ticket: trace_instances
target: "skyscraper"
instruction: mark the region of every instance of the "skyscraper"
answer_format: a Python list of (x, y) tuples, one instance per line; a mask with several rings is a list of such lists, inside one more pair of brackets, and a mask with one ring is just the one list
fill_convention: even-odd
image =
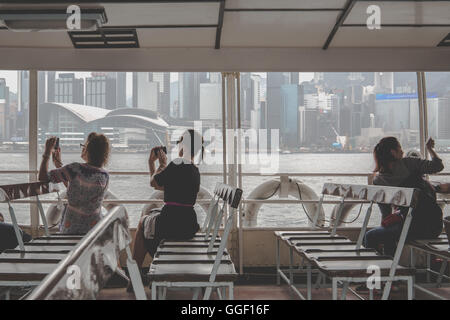
[(270, 72), (267, 75), (267, 129), (280, 129), (281, 125), (282, 100), (281, 87), (286, 84), (289, 84), (290, 80), (290, 73)]
[(18, 71), (18, 82), (17, 86), (18, 96), (18, 111), (21, 111), (28, 112), (29, 100), (29, 75), (28, 71), (27, 71), (21, 70), (23, 71)]
[(437, 134), (438, 134), (437, 138), (439, 139), (446, 140), (450, 140), (450, 123), (449, 118), (450, 120), (450, 98), (440, 98), (438, 104), (438, 130)]
[(156, 112), (158, 111), (159, 99), (160, 96), (159, 91), (159, 83), (157, 82), (150, 81), (150, 77), (148, 72), (134, 72), (133, 75), (133, 108), (141, 108), (151, 110)]
[(46, 72), (44, 71), (39, 71), (38, 74), (38, 105), (39, 105), (47, 101), (46, 96)]
[(281, 86), (281, 90), (282, 104), (281, 108), (282, 112), (281, 120), (280, 133), (282, 145), (286, 147), (294, 148), (299, 145), (299, 119), (300, 93), (302, 89), (298, 84), (286, 84)]
[(179, 74), (179, 102), (180, 118), (188, 120), (198, 120), (200, 115), (199, 109), (200, 99), (200, 78), (205, 81), (201, 75), (204, 73), (184, 72)]
[(118, 108), (123, 108), (127, 106), (126, 87), (126, 72), (117, 72), (116, 75), (116, 102), (115, 107)]
[(117, 106), (117, 79), (115, 78), (116, 74), (112, 72), (112, 74), (100, 72), (92, 72), (90, 77), (86, 78), (86, 105), (109, 109), (115, 109)]
[(374, 76), (375, 93), (386, 93), (393, 94), (394, 92), (394, 73), (392, 72), (376, 72), (375, 71)]
[(9, 89), (6, 85), (6, 82), (4, 78), (0, 78), (0, 140), (2, 140), (8, 138), (7, 135), (8, 130), (7, 129), (8, 125), (9, 97)]
[(66, 103), (84, 104), (84, 83), (83, 79), (76, 79), (74, 73), (59, 73), (59, 78), (55, 80), (55, 102)]
[(47, 74), (47, 97), (46, 101), (49, 102), (54, 102), (55, 100), (55, 86), (56, 72), (54, 71), (48, 71)]
[(159, 101), (158, 106), (158, 111), (162, 114), (168, 116), (170, 115), (170, 73), (166, 72), (154, 72), (149, 74), (149, 81), (158, 83), (159, 96), (158, 101)]
[(222, 102), (221, 83), (204, 83), (200, 85), (200, 120), (218, 120), (222, 118)]

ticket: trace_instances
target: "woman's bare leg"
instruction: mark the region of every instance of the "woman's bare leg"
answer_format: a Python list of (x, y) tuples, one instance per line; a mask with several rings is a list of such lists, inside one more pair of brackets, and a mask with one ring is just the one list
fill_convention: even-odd
[(141, 267), (145, 258), (147, 251), (144, 244), (143, 223), (143, 218), (141, 218), (135, 233), (133, 250), (132, 251), (133, 258), (136, 262), (139, 268), (140, 267)]

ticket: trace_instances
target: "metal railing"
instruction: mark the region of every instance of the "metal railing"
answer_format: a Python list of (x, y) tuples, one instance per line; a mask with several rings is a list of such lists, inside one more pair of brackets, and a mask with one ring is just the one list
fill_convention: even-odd
[[(283, 176), (302, 177), (370, 177), (373, 173), (338, 173), (334, 172), (328, 173), (315, 173), (285, 172), (266, 174), (246, 172), (241, 175), (247, 177), (279, 177)], [(275, 204), (295, 204), (318, 203), (319, 200), (283, 199), (268, 199), (264, 200), (248, 199), (244, 199), (241, 201), (243, 204), (250, 203)], [(162, 204), (165, 202), (160, 199), (110, 199), (102, 201), (106, 204)], [(149, 174), (148, 171), (109, 171), (109, 175), (140, 175), (145, 176)], [(0, 174), (24, 174), (37, 173), (37, 171), (29, 170), (13, 170), (9, 171), (5, 170), (0, 170)], [(201, 176), (222, 176), (223, 172), (201, 172)], [(11, 202), (21, 204), (32, 204), (37, 202), (34, 200), (26, 199), (24, 200), (16, 200)], [(40, 203), (51, 204), (58, 203), (58, 200), (42, 199)], [(322, 204), (338, 204), (341, 202), (337, 200), (324, 200)], [(350, 200), (345, 203), (352, 204), (370, 203), (366, 201)], [(435, 176), (450, 176), (450, 172), (445, 172), (432, 175)], [(197, 204), (207, 203), (211, 200), (198, 199)], [(437, 203), (443, 203), (448, 204), (450, 200), (444, 199), (439, 199)]]

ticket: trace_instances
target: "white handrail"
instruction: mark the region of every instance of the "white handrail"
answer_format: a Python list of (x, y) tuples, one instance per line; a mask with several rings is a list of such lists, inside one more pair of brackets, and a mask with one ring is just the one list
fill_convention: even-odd
[[(351, 172), (347, 173), (327, 172), (324, 173), (320, 172), (281, 172), (277, 173), (263, 174), (256, 172), (243, 172), (241, 176), (259, 176), (263, 177), (278, 176), (342, 176), (345, 177), (350, 176), (354, 176), (365, 177), (369, 176), (373, 174), (372, 172), (365, 173), (361, 172), (357, 173)], [(150, 173), (147, 171), (109, 171), (109, 175), (147, 175)], [(36, 173), (39, 171), (21, 170), (0, 170), (0, 174), (25, 174)], [(206, 176), (221, 176), (224, 174), (221, 172), (200, 172), (201, 175)], [(440, 173), (432, 174), (432, 176), (450, 176), (450, 172), (442, 172)]]
[[(311, 200), (289, 199), (278, 199), (280, 200), (272, 199), (263, 200), (251, 199), (244, 199), (240, 201), (243, 203), (251, 203), (274, 204), (289, 204), (312, 203), (316, 204), (319, 200)], [(159, 203), (163, 205), (164, 201), (160, 199), (149, 199), (145, 200), (137, 199), (116, 199), (112, 200), (104, 200), (103, 203), (106, 204), (150, 204)], [(11, 201), (11, 203), (22, 204), (35, 204), (37, 200), (25, 199), (23, 200), (17, 200)], [(345, 203), (348, 204), (367, 204), (371, 201), (364, 200), (346, 200)], [(342, 202), (339, 200), (323, 200), (322, 204), (339, 204)], [(50, 200), (40, 199), (40, 202), (44, 204), (54, 204), (58, 203), (58, 200)], [(196, 204), (205, 203), (209, 203), (211, 199), (196, 200)], [(438, 199), (437, 202), (447, 204), (449, 200), (443, 199)], [(67, 203), (67, 200), (62, 200), (63, 203)]]

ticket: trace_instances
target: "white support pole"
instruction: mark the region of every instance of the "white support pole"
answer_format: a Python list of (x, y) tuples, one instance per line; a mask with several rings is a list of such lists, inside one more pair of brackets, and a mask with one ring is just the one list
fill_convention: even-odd
[[(147, 300), (147, 296), (146, 296), (140, 273), (139, 268), (136, 263), (132, 258), (132, 254), (129, 245), (126, 247), (127, 261), (127, 267), (129, 272), (130, 278), (134, 292), (136, 300)], [(153, 300), (153, 295), (152, 298)]]
[[(227, 220), (225, 225), (222, 239), (220, 243), (211, 273), (209, 280), (210, 283), (214, 283), (217, 274), (219, 269), (228, 239), (230, 232), (232, 228), (233, 221), (233, 217), (236, 209), (231, 209), (230, 214)], [(206, 289), (204, 296), (204, 300), (209, 300), (213, 288), (209, 285)]]
[(217, 238), (218, 233), (223, 217), (225, 208), (227, 204), (227, 203), (225, 200), (221, 209), (216, 218), (215, 222), (214, 229), (213, 233), (209, 242), (209, 245), (207, 251), (209, 253), (213, 251), (214, 249), (214, 245)]
[[(237, 82), (237, 117), (238, 139), (237, 143), (238, 165), (237, 163), (238, 171), (238, 188), (243, 189), (242, 176), (242, 143), (241, 120), (241, 111), (240, 88), (241, 84), (240, 83), (240, 73), (236, 72), (235, 74)], [(243, 222), (242, 220), (243, 210), (243, 206), (241, 202), (238, 209), (238, 215), (239, 219), (238, 228), (239, 264), (239, 272), (242, 276), (243, 272), (243, 260), (244, 256), (243, 247), (243, 231), (242, 226)]]
[[(37, 174), (33, 173), (37, 170), (38, 138), (38, 70), (29, 70), (29, 122), (28, 126), (29, 136), (29, 170), (33, 172), (29, 174), (29, 182), (33, 182), (37, 181)], [(36, 204), (30, 204), (30, 212), (31, 232), (33, 236), (37, 236), (39, 231), (39, 216), (38, 209)]]
[(226, 127), (227, 129), (226, 120), (226, 88), (227, 82), (226, 84), (227, 73), (223, 72), (222, 75), (222, 125), (223, 155), (223, 183), (227, 185), (227, 161), (226, 156), (227, 150), (226, 145), (227, 141), (226, 136)]
[[(427, 99), (426, 80), (425, 73), (421, 71), (422, 76), (421, 77), (422, 85), (423, 113), (423, 121), (424, 135), (424, 139), (425, 145), (427, 141), (429, 136), (428, 127), (428, 118)], [(426, 147), (425, 149), (425, 158), (429, 157), (428, 156), (428, 151)]]
[(417, 77), (417, 89), (418, 95), (419, 117), (419, 122), (420, 144), (420, 148), (421, 156), (425, 158), (426, 156), (426, 147), (425, 149), (426, 137), (427, 133), (426, 132), (424, 119), (425, 117), (425, 108), (423, 96), (423, 85), (422, 87), (423, 82), (422, 80), (423, 74), (422, 72), (418, 72), (416, 73)]
[(412, 219), (412, 213), (413, 208), (410, 208), (404, 222), (403, 226), (394, 255), (393, 259), (389, 273), (389, 277), (386, 283), (383, 291), (382, 300), (387, 300), (389, 296), (392, 284), (392, 280), (395, 275), (396, 271), (404, 246)]
[(343, 197), (340, 204), (339, 205), (337, 213), (335, 217), (334, 225), (331, 234), (331, 236), (335, 236), (336, 234), (338, 225), (341, 218), (342, 213), (345, 201), (345, 198)]
[(324, 198), (324, 194), (322, 192), (318, 202), (318, 207), (317, 207), (315, 216), (313, 222), (313, 227), (315, 228), (319, 227), (317, 225), (323, 202)]
[(358, 238), (356, 246), (356, 250), (360, 250), (367, 228), (371, 215), (373, 206), (373, 202), (372, 200), (366, 212), (365, 218)]
[(277, 285), (280, 285), (280, 240), (277, 236), (276, 239), (276, 272), (277, 276), (276, 277), (276, 281)]

